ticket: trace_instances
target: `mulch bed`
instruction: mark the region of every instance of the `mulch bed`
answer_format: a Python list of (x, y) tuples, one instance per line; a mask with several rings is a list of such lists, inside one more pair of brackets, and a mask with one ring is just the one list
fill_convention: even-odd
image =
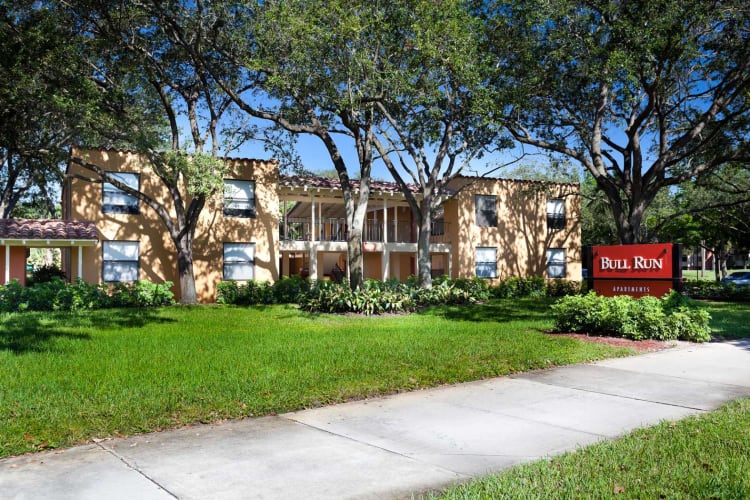
[(617, 347), (627, 347), (635, 349), (642, 352), (657, 351), (672, 347), (674, 343), (670, 341), (644, 340), (634, 340), (622, 338), (601, 336), (596, 336), (584, 334), (572, 334), (574, 333), (562, 334), (556, 333), (550, 335), (560, 336), (564, 336), (578, 339), (584, 341), (592, 342), (609, 345)]

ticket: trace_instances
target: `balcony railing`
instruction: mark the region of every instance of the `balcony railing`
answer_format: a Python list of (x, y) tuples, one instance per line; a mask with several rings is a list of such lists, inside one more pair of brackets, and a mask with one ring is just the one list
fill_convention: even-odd
[[(346, 220), (341, 218), (316, 219), (314, 226), (312, 218), (296, 217), (289, 217), (280, 221), (280, 240), (285, 241), (311, 241), (314, 234), (316, 241), (346, 241), (348, 234)], [(418, 229), (415, 225), (401, 221), (389, 221), (387, 225), (387, 242), (392, 243), (416, 243)], [(367, 221), (364, 226), (363, 240), (367, 242), (384, 242), (384, 226), (383, 222)], [(443, 221), (439, 220), (432, 223), (431, 242), (447, 242), (447, 230), (448, 224)]]

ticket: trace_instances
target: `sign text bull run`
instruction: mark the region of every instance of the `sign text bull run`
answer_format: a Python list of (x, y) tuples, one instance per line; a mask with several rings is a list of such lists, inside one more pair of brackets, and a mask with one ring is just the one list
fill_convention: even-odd
[(657, 244), (597, 246), (584, 249), (585, 264), (589, 271), (589, 287), (604, 296), (627, 295), (638, 297), (649, 295), (660, 297), (673, 288), (679, 289), (681, 282), (681, 250), (679, 245), (668, 243)]

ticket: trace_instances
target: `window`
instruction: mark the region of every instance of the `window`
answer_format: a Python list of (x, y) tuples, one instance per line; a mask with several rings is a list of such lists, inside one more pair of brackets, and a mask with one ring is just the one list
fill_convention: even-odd
[(254, 279), (254, 263), (255, 243), (224, 243), (224, 261), (223, 270), (224, 280), (235, 281), (242, 281)]
[(445, 220), (442, 218), (432, 220), (431, 229), (431, 236), (441, 236), (445, 235), (445, 231), (446, 229), (445, 224)]
[(477, 226), (488, 227), (497, 227), (496, 196), (492, 195), (475, 195), (475, 222)]
[[(104, 182), (103, 186), (102, 209), (103, 213), (112, 213), (139, 214), (139, 209), (138, 198), (127, 193), (108, 182)], [(125, 185), (139, 191), (139, 175), (134, 173), (108, 172), (108, 176)]]
[(223, 212), (225, 216), (235, 217), (254, 218), (256, 214), (255, 197), (254, 193), (255, 189), (255, 181), (229, 180), (225, 180), (224, 203), (224, 207)]
[(496, 248), (492, 247), (481, 247), (476, 248), (475, 261), (476, 276), (484, 278), (497, 278), (497, 257)]
[(566, 278), (566, 255), (564, 249), (549, 249), (547, 252), (547, 272), (548, 278)]
[(564, 229), (566, 225), (565, 202), (563, 199), (554, 199), (547, 201), (546, 205), (547, 209), (547, 224), (549, 229), (557, 230)]
[(139, 264), (139, 242), (135, 241), (103, 241), (103, 261), (102, 280), (106, 282), (119, 282), (136, 281), (138, 278)]

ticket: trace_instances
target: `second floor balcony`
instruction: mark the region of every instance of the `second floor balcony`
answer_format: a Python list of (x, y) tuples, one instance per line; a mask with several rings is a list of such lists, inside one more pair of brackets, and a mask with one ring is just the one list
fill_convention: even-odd
[[(348, 226), (344, 218), (326, 218), (314, 220), (309, 217), (288, 217), (280, 221), (280, 241), (347, 241), (348, 235)], [(363, 237), (364, 242), (411, 243), (417, 243), (418, 227), (409, 221), (389, 221), (386, 225), (381, 221), (374, 221), (370, 220), (365, 222)], [(433, 222), (430, 240), (433, 243), (447, 243), (448, 224), (441, 219)]]

